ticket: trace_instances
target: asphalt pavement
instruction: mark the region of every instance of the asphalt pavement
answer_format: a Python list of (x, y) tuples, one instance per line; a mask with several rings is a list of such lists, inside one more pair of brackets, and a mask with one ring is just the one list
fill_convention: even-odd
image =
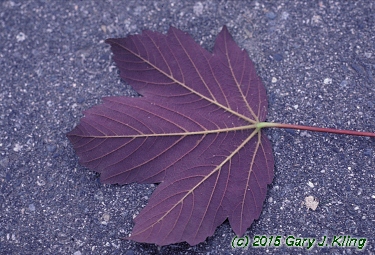
[[(199, 254), (375, 254), (375, 140), (368, 138), (280, 129), (266, 130), (272, 143), (275, 159), (275, 176), (267, 196), (261, 216), (245, 233), (251, 241), (276, 239), (280, 235), (281, 245), (240, 248), (230, 247), (235, 236), (227, 221), (218, 228), (214, 235), (204, 242), (192, 247), (185, 243), (160, 247), (120, 239), (129, 235), (133, 226), (133, 219), (146, 204), (156, 185), (101, 185), (97, 174), (80, 165), (66, 134), (77, 125), (85, 110), (99, 103), (104, 96), (122, 95), (127, 96), (136, 95), (129, 85), (121, 81), (104, 40), (111, 37), (122, 37), (148, 29), (165, 33), (171, 25), (187, 32), (205, 48), (211, 49), (217, 34), (225, 24), (237, 43), (248, 52), (266, 86), (269, 103), (268, 121), (375, 132), (375, 2), (370, 0), (358, 1), (262, 1), (179, 1), (175, 0), (157, 1), (85, 1), (16, 0), (0, 1), (0, 254)], [(297, 238), (315, 238), (317, 243), (327, 239), (328, 246), (296, 247)], [(358, 238), (356, 245), (346, 241)], [(365, 246), (361, 248), (359, 244), (364, 238)]]

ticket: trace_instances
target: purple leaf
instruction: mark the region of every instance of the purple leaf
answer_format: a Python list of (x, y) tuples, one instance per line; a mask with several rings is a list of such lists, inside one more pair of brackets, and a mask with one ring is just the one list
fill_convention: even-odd
[(256, 124), (265, 120), (267, 112), (267, 102), (265, 89), (248, 55), (236, 45), (225, 26), (216, 39), (213, 53), (206, 51), (187, 34), (175, 28), (171, 27), (166, 35), (149, 31), (123, 38), (107, 40), (114, 54), (113, 58), (120, 70), (120, 77), (131, 84), (143, 97), (138, 98), (122, 97), (106, 97), (103, 103), (88, 110), (78, 126), (68, 134), (82, 164), (100, 173), (102, 182), (124, 184), (133, 182), (142, 183), (161, 183), (154, 192), (148, 204), (135, 219), (135, 226), (129, 239), (141, 242), (164, 245), (186, 241), (191, 245), (198, 244), (213, 234), (216, 229), (227, 217), (236, 235), (243, 235), (252, 222), (260, 216), (268, 185), (272, 182), (274, 164), (270, 142)]

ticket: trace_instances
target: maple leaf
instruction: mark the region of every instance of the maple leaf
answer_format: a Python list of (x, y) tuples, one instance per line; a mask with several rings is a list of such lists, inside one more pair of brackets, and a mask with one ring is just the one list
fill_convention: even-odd
[(274, 162), (270, 143), (261, 129), (269, 127), (286, 128), (360, 136), (375, 137), (375, 133), (279, 123), (264, 122), (267, 111), (267, 103), (265, 89), (255, 71), (254, 66), (245, 51), (239, 49), (224, 26), (217, 38), (213, 53), (209, 53), (194, 42), (190, 36), (175, 28), (171, 27), (167, 35), (146, 31), (142, 34), (118, 39), (107, 39), (107, 43), (111, 44), (115, 61), (120, 69), (120, 76), (142, 94), (142, 98), (116, 97), (105, 98), (103, 104), (88, 110), (78, 126), (68, 134), (82, 164), (100, 173), (102, 182), (124, 184), (133, 182), (144, 183), (161, 183), (152, 196), (148, 204), (135, 219), (135, 227), (129, 239), (162, 245), (186, 241), (193, 246), (214, 233), (216, 227), (228, 218), (235, 233), (241, 236), (255, 219), (259, 217), (266, 194), (268, 184), (272, 183)]
[(175, 28), (171, 27), (166, 35), (149, 31), (123, 38), (106, 40), (111, 46), (122, 79), (130, 83), (143, 97), (138, 98), (122, 97), (103, 98), (103, 104), (89, 109), (77, 127), (68, 134), (82, 164), (100, 173), (102, 183), (161, 183), (154, 192), (147, 205), (135, 219), (135, 226), (129, 240), (164, 245), (185, 241), (192, 245), (198, 244), (214, 233), (215, 229), (227, 219), (237, 235), (243, 235), (252, 222), (259, 217), (267, 191), (267, 184), (272, 183), (274, 162), (270, 143), (266, 136), (256, 124), (265, 120), (267, 111), (266, 91), (247, 53), (238, 47), (225, 26), (218, 36), (212, 53), (205, 50), (187, 34)]

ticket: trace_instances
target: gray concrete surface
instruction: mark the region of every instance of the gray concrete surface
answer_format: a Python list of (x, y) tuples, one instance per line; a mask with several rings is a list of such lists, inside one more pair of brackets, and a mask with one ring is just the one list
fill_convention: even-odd
[[(234, 234), (227, 222), (219, 227), (214, 235), (195, 247), (190, 247), (185, 243), (161, 247), (120, 240), (132, 231), (133, 218), (147, 202), (155, 187), (135, 184), (123, 186), (100, 185), (96, 174), (79, 165), (73, 150), (65, 135), (78, 123), (83, 111), (100, 102), (100, 97), (112, 95), (127, 95), (134, 93), (119, 78), (108, 47), (103, 41), (110, 37), (121, 37), (147, 29), (166, 32), (170, 24), (190, 33), (203, 47), (211, 49), (216, 35), (225, 23), (238, 44), (247, 50), (267, 88), (269, 101), (269, 121), (352, 129), (375, 132), (375, 1), (286, 1), (179, 1), (175, 0), (157, 1), (86, 1), (14, 0), (0, 1), (0, 254), (266, 254), (358, 254), (359, 250), (352, 247), (317, 247), (313, 248), (267, 247), (243, 249), (232, 249), (230, 244)], [(285, 130), (269, 130), (268, 134), (272, 141), (276, 163), (274, 182), (270, 187), (261, 217), (245, 233), (252, 239), (255, 235), (314, 237), (320, 240), (325, 236), (331, 240), (336, 234), (368, 238), (362, 254), (374, 254), (375, 204), (375, 139)], [(306, 196), (314, 196), (320, 203), (314, 212), (302, 204)]]

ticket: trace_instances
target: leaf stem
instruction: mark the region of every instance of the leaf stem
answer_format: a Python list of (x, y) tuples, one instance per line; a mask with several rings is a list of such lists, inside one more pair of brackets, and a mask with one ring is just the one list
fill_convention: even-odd
[(310, 126), (299, 125), (289, 124), (278, 123), (266, 122), (259, 122), (257, 125), (257, 129), (266, 128), (283, 128), (294, 129), (305, 130), (309, 131), (322, 132), (338, 134), (353, 135), (360, 136), (375, 137), (375, 133), (370, 132), (366, 132), (350, 130), (345, 130), (330, 128), (325, 128)]

